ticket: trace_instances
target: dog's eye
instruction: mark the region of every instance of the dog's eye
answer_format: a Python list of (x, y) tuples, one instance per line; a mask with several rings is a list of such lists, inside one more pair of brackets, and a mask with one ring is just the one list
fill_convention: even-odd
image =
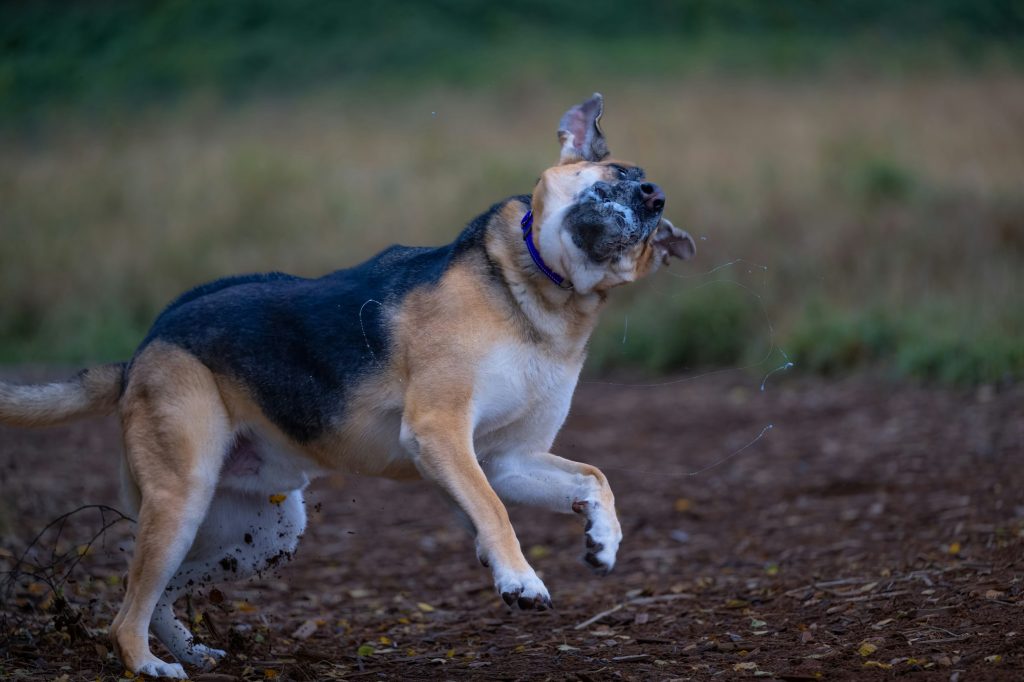
[(621, 167), (616, 168), (619, 180), (626, 180), (628, 177), (628, 173), (626, 169)]

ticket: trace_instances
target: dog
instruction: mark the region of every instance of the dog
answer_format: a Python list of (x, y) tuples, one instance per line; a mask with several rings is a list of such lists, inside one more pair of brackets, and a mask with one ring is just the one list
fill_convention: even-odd
[[(551, 608), (550, 593), (524, 557), (504, 504), (528, 504), (585, 519), (585, 562), (602, 575), (613, 568), (622, 534), (612, 491), (601, 470), (548, 452), (566, 416), (598, 315), (611, 289), (644, 277), (672, 259), (694, 256), (694, 240), (664, 217), (665, 194), (637, 165), (611, 159), (602, 127), (603, 97), (598, 93), (564, 113), (558, 129), (560, 161), (543, 172), (531, 194), (504, 199), (473, 220), (450, 244), (436, 248), (392, 246), (365, 263), (312, 280), (279, 273), (232, 276), (191, 289), (161, 312), (130, 362), (90, 368), (65, 382), (43, 385), (0, 384), (0, 423), (24, 426), (55, 425), (78, 417), (119, 412), (125, 445), (121, 471), (124, 505), (138, 522), (124, 601), (109, 630), (113, 645), (127, 669), (137, 674), (186, 678), (185, 665), (207, 669), (226, 654), (198, 642), (172, 611), (176, 599), (199, 586), (256, 575), (292, 556), (307, 523), (302, 493), (312, 478), (331, 471), (404, 479), (423, 478), (436, 484), (474, 535), (478, 559), (491, 570), (497, 592), (507, 605), (530, 610)], [(150, 629), (178, 661), (166, 663), (149, 650)]]

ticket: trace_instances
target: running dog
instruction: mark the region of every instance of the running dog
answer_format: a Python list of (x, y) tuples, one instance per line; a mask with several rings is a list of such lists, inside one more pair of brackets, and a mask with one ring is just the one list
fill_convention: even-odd
[[(173, 611), (174, 601), (194, 587), (252, 576), (290, 557), (307, 523), (302, 494), (311, 479), (328, 471), (431, 480), (439, 487), (474, 534), (478, 559), (492, 571), (497, 592), (507, 604), (540, 611), (552, 606), (547, 589), (524, 557), (504, 504), (519, 503), (582, 516), (586, 525), (584, 561), (601, 574), (612, 569), (622, 535), (609, 482), (599, 469), (548, 452), (569, 410), (590, 335), (610, 289), (648, 275), (671, 258), (687, 259), (696, 253), (692, 238), (663, 217), (665, 194), (634, 164), (611, 159), (600, 123), (604, 100), (599, 93), (565, 113), (558, 130), (560, 162), (543, 172), (531, 194), (504, 199), (473, 220), (450, 244), (434, 248), (392, 247), (360, 265), (311, 280), (279, 273), (234, 276), (203, 285), (182, 295), (162, 312), (130, 361), (88, 369), (66, 382), (43, 385), (0, 384), (0, 423), (25, 426), (46, 426), (89, 415), (119, 412), (124, 438), (122, 481), (126, 511), (138, 519), (124, 602), (109, 631), (125, 667), (137, 674), (185, 678), (183, 664), (207, 668), (226, 654), (198, 643)], [(150, 629), (179, 662), (167, 663), (150, 652)]]

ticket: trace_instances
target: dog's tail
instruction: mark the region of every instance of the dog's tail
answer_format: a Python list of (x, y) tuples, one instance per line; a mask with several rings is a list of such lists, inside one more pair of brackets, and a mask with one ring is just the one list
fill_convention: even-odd
[(0, 381), (0, 424), (30, 427), (51, 426), (87, 416), (108, 414), (116, 409), (122, 391), (127, 363), (114, 363), (83, 370), (69, 380), (48, 384), (18, 385)]

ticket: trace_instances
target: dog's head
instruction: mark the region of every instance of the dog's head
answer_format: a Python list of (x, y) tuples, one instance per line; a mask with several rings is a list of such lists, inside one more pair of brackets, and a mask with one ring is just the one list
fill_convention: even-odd
[(671, 258), (687, 259), (695, 254), (695, 246), (691, 237), (664, 218), (665, 195), (657, 185), (646, 178), (643, 169), (634, 164), (611, 159), (605, 138), (599, 124), (603, 111), (603, 97), (596, 92), (590, 99), (568, 110), (561, 120), (558, 133), (562, 153), (558, 165), (545, 170), (533, 192), (532, 204), (536, 243), (545, 261), (567, 278), (580, 293), (606, 290), (617, 285), (633, 281), (652, 272)]

